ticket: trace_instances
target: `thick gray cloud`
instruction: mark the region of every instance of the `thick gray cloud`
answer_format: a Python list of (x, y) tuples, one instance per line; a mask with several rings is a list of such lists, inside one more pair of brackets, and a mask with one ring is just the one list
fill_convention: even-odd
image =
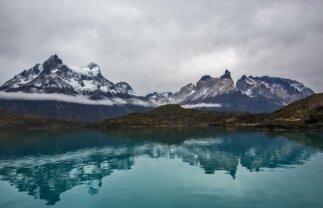
[(275, 1), (261, 0), (150, 0), (68, 0), (61, 1), (47, 0), (0, 0), (0, 79), (2, 83), (24, 69), (32, 67), (36, 63), (44, 61), (52, 54), (57, 53), (67, 65), (83, 66), (92, 61), (100, 65), (103, 75), (114, 82), (127, 81), (139, 95), (154, 91), (175, 91), (190, 82), (196, 82), (204, 73), (219, 77), (227, 67), (232, 73), (235, 80), (244, 74), (249, 75), (264, 75), (285, 77), (298, 80), (317, 91), (323, 91), (322, 79), (323, 75), (323, 0), (279, 0)]

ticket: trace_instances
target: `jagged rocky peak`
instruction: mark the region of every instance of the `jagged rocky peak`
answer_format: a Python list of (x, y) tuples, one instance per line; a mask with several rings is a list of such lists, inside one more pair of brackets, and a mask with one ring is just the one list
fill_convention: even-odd
[(201, 77), (200, 81), (206, 81), (211, 79), (213, 78), (209, 75), (205, 75)]
[(275, 77), (263, 76), (259, 77), (249, 76), (248, 77), (244, 75), (237, 82), (237, 87), (242, 93), (254, 98), (258, 98), (260, 97), (272, 100), (283, 105), (285, 105), (300, 99), (308, 96), (315, 93), (314, 91), (307, 87), (306, 87), (301, 83), (297, 81), (283, 78)]
[(145, 98), (158, 105), (169, 104), (167, 103), (172, 103), (174, 94), (171, 92), (163, 92), (161, 93), (155, 92), (151, 93), (150, 93), (145, 96)]
[(65, 65), (61, 59), (56, 54), (51, 56), (42, 64), (36, 64), (33, 68), (24, 71), (5, 83), (0, 89), (1, 91), (12, 92), (39, 93), (58, 93), (62, 94), (75, 95), (79, 94), (97, 98), (104, 97), (130, 98), (136, 94), (129, 84), (122, 82), (115, 84), (102, 76), (99, 66), (93, 62), (83, 67), (72, 67)]
[(233, 80), (231, 78), (231, 73), (227, 70), (225, 70), (225, 72), (221, 77), (217, 78), (213, 78), (207, 75), (202, 77), (197, 83), (196, 86), (196, 91), (200, 96), (203, 95), (203, 96), (210, 95), (212, 96), (229, 92), (235, 88)]
[(202, 81), (203, 82), (208, 81), (212, 80), (210, 81), (214, 81), (218, 79), (219, 79), (223, 80), (228, 79), (232, 80), (231, 76), (231, 72), (227, 69), (226, 69), (223, 75), (218, 78), (214, 78), (209, 75), (206, 75), (202, 76), (198, 82)]
[(234, 82), (231, 78), (230, 72), (227, 69), (224, 74), (224, 75), (219, 78), (214, 78), (209, 75), (206, 75), (202, 76), (200, 80), (195, 84), (191, 84), (191, 83), (183, 87), (177, 92), (173, 95), (172, 99), (173, 103), (177, 103), (184, 104), (191, 102), (204, 102), (216, 96), (223, 94), (230, 93), (230, 92), (235, 90)]
[(42, 64), (43, 70), (43, 74), (62, 74), (62, 72), (66, 74), (67, 73), (74, 74), (72, 73), (82, 76), (86, 75), (87, 76), (97, 76), (101, 74), (99, 66), (95, 63), (92, 62), (85, 66), (81, 67), (68, 66), (64, 65), (62, 59), (59, 58), (58, 55), (55, 54), (51, 56)]
[(247, 77), (248, 76), (244, 75), (239, 79), (241, 80), (245, 80)]
[(99, 67), (96, 63), (92, 62), (88, 64), (87, 67), (91, 69), (95, 68), (99, 68)]
[(132, 88), (128, 83), (124, 82), (118, 82), (120, 83), (116, 83), (114, 87), (114, 88), (116, 91), (117, 92), (123, 94), (136, 95), (135, 91)]
[(231, 76), (231, 72), (227, 69), (226, 69), (224, 74), (219, 78), (222, 79), (232, 79)]
[(55, 54), (51, 56), (43, 63), (43, 67), (44, 69), (48, 69), (48, 70), (56, 67), (64, 63), (63, 62), (60, 58), (59, 58), (57, 54)]

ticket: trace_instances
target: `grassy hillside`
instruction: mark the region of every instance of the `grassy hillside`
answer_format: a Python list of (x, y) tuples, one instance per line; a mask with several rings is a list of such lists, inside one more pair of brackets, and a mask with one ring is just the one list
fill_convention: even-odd
[(276, 125), (282, 125), (301, 126), (305, 126), (318, 127), (323, 126), (323, 93), (319, 93), (300, 100), (293, 103), (277, 111), (272, 113), (265, 117), (264, 122), (265, 123)]
[(323, 125), (323, 93), (320, 94), (316, 94), (288, 105), (280, 110), (270, 114), (259, 114), (237, 113), (214, 112), (206, 111), (201, 111), (183, 108), (178, 105), (167, 105), (159, 107), (149, 112), (143, 113), (134, 113), (124, 116), (105, 120), (94, 125), (99, 128), (121, 127), (160, 126), (174, 126), (195, 125), (218, 126), (232, 126), (275, 129), (310, 128), (321, 128)]
[(172, 104), (170, 105), (165, 105), (157, 108), (149, 112), (143, 113), (134, 113), (124, 116), (110, 119), (97, 123), (96, 127), (102, 127), (125, 126), (171, 126), (194, 125), (224, 125), (228, 123), (232, 123), (237, 122), (237, 120), (243, 119), (249, 117), (253, 117), (253, 115), (246, 113), (233, 113), (217, 112), (203, 111), (188, 109), (184, 109), (178, 105)]

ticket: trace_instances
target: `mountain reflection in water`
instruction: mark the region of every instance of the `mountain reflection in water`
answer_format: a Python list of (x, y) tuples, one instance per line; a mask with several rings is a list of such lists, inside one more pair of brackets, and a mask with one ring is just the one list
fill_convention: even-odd
[(90, 195), (98, 193), (102, 185), (102, 179), (112, 174), (116, 170), (129, 170), (136, 165), (136, 159), (140, 157), (153, 158), (163, 158), (180, 160), (189, 165), (200, 167), (205, 174), (213, 174), (217, 171), (222, 170), (231, 175), (233, 181), (237, 176), (237, 169), (243, 167), (251, 171), (260, 171), (264, 168), (289, 168), (293, 165), (300, 165), (306, 162), (314, 154), (322, 148), (322, 142), (314, 138), (323, 137), (317, 133), (278, 134), (254, 132), (229, 131), (207, 128), (196, 128), (192, 129), (182, 128), (169, 129), (138, 129), (118, 131), (102, 132), (97, 131), (67, 132), (33, 131), (17, 133), (13, 132), (1, 132), (0, 137), (0, 180), (8, 182), (21, 192), (25, 192), (37, 199), (45, 199), (48, 205), (52, 205), (60, 200), (60, 194), (80, 184), (85, 184)]

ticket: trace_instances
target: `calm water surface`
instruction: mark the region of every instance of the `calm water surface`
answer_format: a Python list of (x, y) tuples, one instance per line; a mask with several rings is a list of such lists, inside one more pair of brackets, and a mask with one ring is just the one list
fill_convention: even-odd
[(175, 128), (173, 129), (143, 129), (103, 132), (95, 131), (68, 131), (64, 132), (46, 131), (12, 132), (0, 132), (0, 207), (65, 207), (175, 207), (285, 207), (323, 207), (323, 133), (267, 133), (244, 131), (228, 131), (206, 128)]

